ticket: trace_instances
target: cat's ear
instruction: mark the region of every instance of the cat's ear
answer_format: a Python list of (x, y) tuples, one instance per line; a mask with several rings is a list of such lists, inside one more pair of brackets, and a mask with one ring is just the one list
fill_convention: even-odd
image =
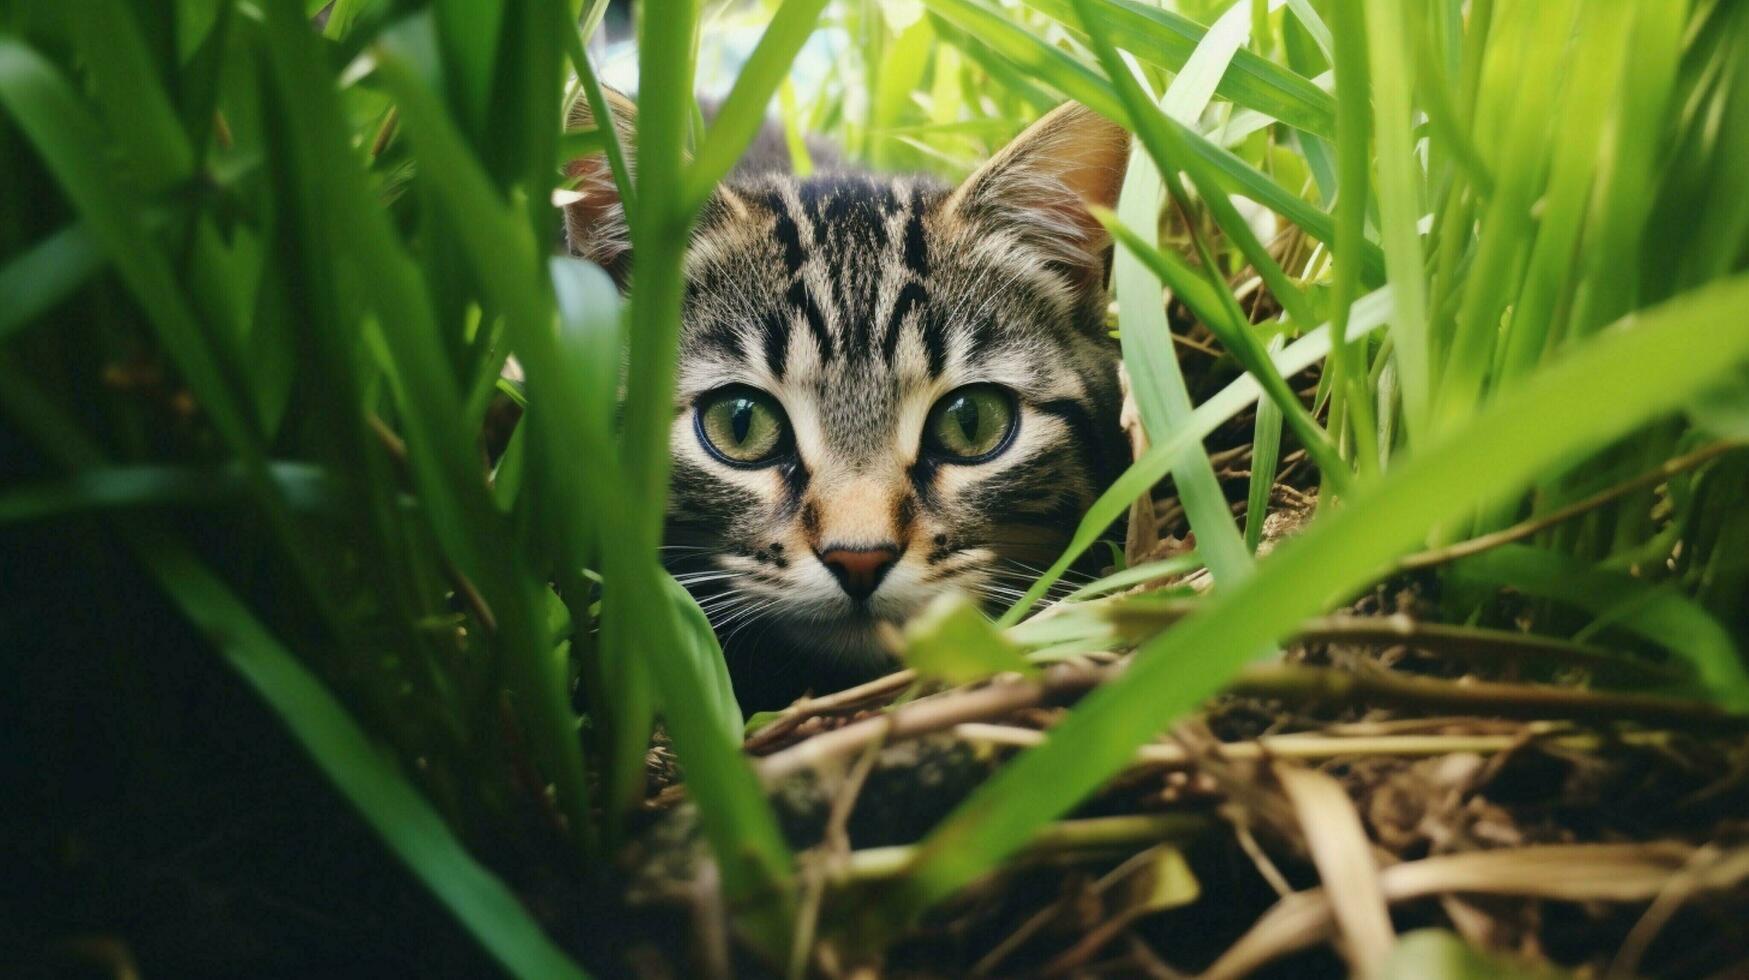
[(1126, 130), (1077, 103), (1067, 103), (1036, 121), (954, 191), (946, 204), (968, 220), (1004, 222), (1021, 230), (1027, 240), (1047, 250), (1073, 274), (1097, 286), (1103, 278), (1105, 252), (1110, 243), (1108, 234), (1091, 213), (1090, 206), (1115, 208), (1128, 163), (1130, 136)]
[[(571, 189), (555, 193), (555, 200), (563, 207), (567, 245), (572, 253), (603, 266), (623, 288), (630, 263), (630, 231), (620, 195), (604, 151), (572, 160), (564, 169)], [(636, 173), (635, 135), (637, 106), (620, 92), (604, 89), (605, 101), (629, 171)], [(587, 98), (579, 93), (567, 114), (567, 129), (594, 129), (598, 124)]]

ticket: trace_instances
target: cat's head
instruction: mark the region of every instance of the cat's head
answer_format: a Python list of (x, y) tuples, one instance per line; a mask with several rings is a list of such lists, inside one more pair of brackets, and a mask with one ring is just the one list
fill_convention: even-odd
[[(674, 468), (666, 556), (718, 627), (740, 687), (749, 672), (785, 672), (803, 686), (852, 679), (887, 663), (876, 624), (900, 622), (945, 590), (1002, 604), (1058, 553), (1085, 509), (1121, 464), (1115, 352), (1104, 325), (1104, 281), (1109, 242), (1087, 204), (1113, 205), (1127, 160), (1128, 135), (1080, 106), (1068, 105), (1044, 117), (956, 189), (926, 178), (844, 174), (798, 178), (782, 173), (732, 176), (717, 190), (691, 236), (671, 444)], [(580, 197), (566, 209), (570, 246), (626, 282), (636, 264), (607, 165), (598, 157), (573, 163)]]

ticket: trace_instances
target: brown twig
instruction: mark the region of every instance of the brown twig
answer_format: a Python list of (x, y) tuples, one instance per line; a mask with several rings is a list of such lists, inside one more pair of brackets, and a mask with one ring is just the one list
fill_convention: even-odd
[(1499, 717), (1568, 719), (1607, 722), (1632, 721), (1681, 729), (1729, 732), (1749, 731), (1749, 716), (1729, 713), (1708, 702), (1636, 693), (1597, 692), (1556, 686), (1489, 682), (1452, 682), (1379, 671), (1361, 673), (1292, 665), (1270, 665), (1250, 668), (1239, 675), (1227, 689), (1230, 694), (1301, 702), (1326, 701), (1466, 712)]
[[(1294, 665), (1268, 665), (1246, 669), (1226, 688), (1230, 694), (1298, 702), (1362, 703), (1523, 719), (1557, 718), (1601, 722), (1631, 721), (1685, 730), (1749, 732), (1749, 716), (1729, 713), (1707, 702), (1636, 693), (1597, 692), (1557, 686), (1487, 682), (1455, 682), (1376, 671), (1363, 673)], [(1122, 664), (1103, 669), (1063, 663), (1046, 671), (1042, 680), (997, 680), (980, 687), (954, 690), (907, 704), (885, 715), (824, 732), (759, 760), (758, 773), (768, 783), (833, 764), (877, 738), (903, 739), (1002, 716), (1025, 707), (1073, 701), (1122, 670)]]
[[(1632, 658), (1610, 650), (1553, 637), (1515, 631), (1431, 623), (1399, 613), (1386, 616), (1359, 616), (1339, 614), (1306, 621), (1292, 636), (1301, 641), (1379, 646), (1401, 645), (1467, 658), (1494, 662), (1531, 658), (1558, 664), (1636, 675), (1640, 679), (1658, 682), (1681, 682), (1691, 677), (1679, 669)], [(1122, 629), (1157, 628), (1173, 624), (1196, 609), (1194, 602), (1133, 605), (1114, 604), (1110, 618)]]
[[(1068, 820), (1046, 825), (1038, 831), (1021, 852), (1028, 856), (1084, 851), (1099, 851), (1194, 838), (1214, 826), (1213, 819), (1202, 814), (1180, 813), (1153, 813)], [(921, 845), (905, 844), (863, 849), (852, 853), (849, 860), (837, 868), (833, 884), (842, 886), (851, 882), (887, 879), (904, 873), (921, 849)]]
[(774, 720), (751, 735), (744, 744), (745, 751), (757, 755), (788, 736), (805, 722), (813, 718), (846, 713), (867, 707), (874, 703), (896, 696), (918, 680), (916, 671), (906, 669), (821, 697), (800, 699), (785, 710), (780, 718)]
[[(1732, 888), (1749, 879), (1749, 847), (1718, 853), (1700, 869), (1693, 865), (1694, 847), (1670, 840), (1637, 844), (1544, 845), (1436, 856), (1397, 865), (1379, 872), (1379, 882), (1387, 901), (1396, 902), (1449, 893), (1531, 897), (1578, 902), (1601, 901), (1630, 902), (1651, 899), (1665, 890), (1675, 875), (1693, 874), (1697, 891)], [(1203, 980), (1223, 980), (1251, 975), (1264, 964), (1329, 938), (1336, 928), (1329, 898), (1320, 888), (1296, 893), (1276, 904), (1203, 974)]]
[(1669, 460), (1646, 472), (1584, 499), (1542, 515), (1530, 518), (1504, 529), (1450, 545), (1417, 553), (1400, 559), (1393, 572), (1400, 573), (1432, 567), (1530, 537), (1546, 529), (1608, 504), (1639, 489), (1658, 484), (1681, 472), (1694, 468), (1720, 455), (1749, 445), (1742, 440), (1724, 440), (1707, 445), (1691, 453)]
[[(1564, 749), (1591, 751), (1614, 742), (1654, 746), (1669, 741), (1670, 733), (1661, 731), (1622, 733), (1609, 740), (1592, 734), (1545, 734), (1525, 725), (1513, 734), (1338, 736), (1311, 733), (1262, 736), (1254, 740), (1215, 744), (1222, 758), (1233, 761), (1297, 760), (1311, 762), (1358, 756), (1407, 758), (1436, 757), (1456, 753), (1485, 755), (1509, 751), (1525, 743), (1527, 736)], [(1008, 748), (1028, 748), (1042, 743), (1048, 734), (1035, 729), (980, 723), (964, 723), (953, 728), (956, 737), (969, 742)], [(1129, 764), (1136, 768), (1178, 770), (1196, 767), (1199, 755), (1176, 743), (1151, 743), (1138, 748)]]
[(1424, 622), (1402, 613), (1385, 616), (1334, 615), (1309, 622), (1296, 635), (1302, 641), (1367, 645), (1403, 645), (1469, 659), (1497, 661), (1527, 657), (1564, 665), (1634, 674), (1648, 681), (1684, 681), (1691, 676), (1678, 669), (1629, 657), (1606, 649), (1532, 633)]
[(1378, 878), (1378, 862), (1353, 801), (1339, 782), (1326, 773), (1279, 761), (1271, 769), (1297, 816), (1306, 848), (1324, 884), (1336, 925), (1345, 942), (1340, 945), (1354, 975), (1363, 977), (1378, 976), (1396, 941)]
[(859, 721), (831, 731), (824, 732), (761, 759), (757, 762), (758, 773), (769, 784), (805, 770), (818, 770), (857, 751), (872, 740), (886, 738), (899, 740), (946, 729), (959, 723), (1002, 716), (1016, 710), (1057, 700), (1077, 698), (1109, 676), (1113, 668), (1090, 669), (1065, 663), (1046, 670), (1040, 680), (997, 680), (980, 687), (958, 689), (906, 704), (882, 716)]

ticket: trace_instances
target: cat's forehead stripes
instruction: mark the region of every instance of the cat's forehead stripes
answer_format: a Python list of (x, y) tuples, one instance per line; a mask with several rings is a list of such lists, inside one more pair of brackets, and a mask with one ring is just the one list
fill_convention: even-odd
[(1107, 354), (1087, 351), (1089, 337), (1068, 281), (1010, 228), (949, 209), (947, 188), (927, 179), (839, 175), (800, 180), (772, 174), (723, 190), (732, 202), (699, 229), (690, 252), (681, 377), (682, 399), (734, 380), (769, 390), (786, 404), (797, 426), (820, 434), (816, 446), (846, 463), (895, 453), (916, 454), (916, 419), (902, 420), (900, 407), (922, 397), (925, 406), (954, 385), (997, 381), (1039, 402), (1087, 397), (1084, 366), (1108, 370)]
[(743, 350), (750, 345), (774, 377), (785, 381), (795, 374), (838, 381), (874, 366), (896, 371), (905, 331), (916, 332), (927, 362), (920, 367), (938, 375), (945, 365), (948, 342), (942, 318), (922, 316), (928, 300), (929, 245), (924, 223), (929, 210), (945, 196), (945, 189), (926, 180), (839, 175), (800, 180), (769, 176), (737, 189), (734, 196), (748, 205), (744, 218), (702, 229), (691, 269), (691, 297), (732, 289), (765, 304), (738, 327), (709, 316), (689, 316), (689, 341), (733, 347), (724, 340), (733, 334)]

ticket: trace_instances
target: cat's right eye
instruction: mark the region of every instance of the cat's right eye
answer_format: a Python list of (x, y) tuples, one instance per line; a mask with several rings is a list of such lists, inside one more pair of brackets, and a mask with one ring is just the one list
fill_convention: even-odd
[(701, 442), (718, 459), (735, 466), (756, 466), (775, 461), (787, 451), (790, 441), (787, 419), (782, 409), (770, 395), (745, 385), (734, 385), (706, 393), (696, 404), (695, 427)]

